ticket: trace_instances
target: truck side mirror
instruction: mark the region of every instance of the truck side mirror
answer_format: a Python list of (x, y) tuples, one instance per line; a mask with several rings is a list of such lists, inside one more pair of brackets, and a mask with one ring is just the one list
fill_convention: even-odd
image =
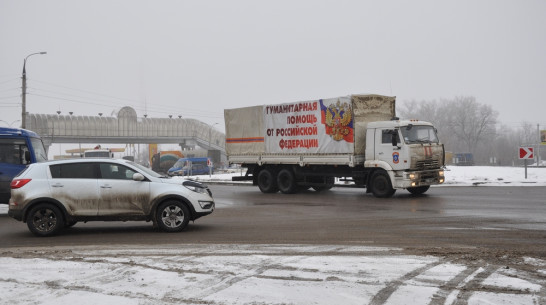
[(391, 136), (392, 136), (391, 138), (392, 146), (397, 146), (397, 135), (396, 131), (392, 133)]

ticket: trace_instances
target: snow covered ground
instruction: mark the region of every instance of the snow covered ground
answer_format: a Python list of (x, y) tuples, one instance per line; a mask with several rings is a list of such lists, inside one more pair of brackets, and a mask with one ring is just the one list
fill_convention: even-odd
[(79, 304), (325, 304), (512, 304), (546, 304), (544, 289), (546, 270), (546, 261), (533, 258), (524, 259), (534, 264), (541, 274), (494, 265), (477, 266), (463, 264), (438, 257), (407, 255), (398, 249), (363, 246), (256, 245), (181, 245), (150, 248), (134, 248), (102, 249), (90, 248), (68, 249), (57, 248), (17, 250), (3, 254), (0, 258), (0, 304)]
[[(185, 245), (158, 245), (152, 249), (137, 246), (113, 248), (89, 247), (68, 248), (50, 247), (42, 249), (30, 248), (0, 248), (0, 304), (272, 304), (505, 304), (509, 305), (528, 304), (546, 304), (546, 258), (525, 257), (520, 265), (510, 266), (471, 262), (465, 263), (441, 257), (408, 255), (401, 249), (366, 246), (258, 245)], [(523, 168), (495, 167), (449, 167), (444, 186), (546, 186), (546, 168), (528, 168), (527, 180)], [(195, 176), (202, 181), (230, 181), (233, 174), (219, 174), (211, 176)], [(8, 205), (0, 205), (0, 214), (6, 214)]]

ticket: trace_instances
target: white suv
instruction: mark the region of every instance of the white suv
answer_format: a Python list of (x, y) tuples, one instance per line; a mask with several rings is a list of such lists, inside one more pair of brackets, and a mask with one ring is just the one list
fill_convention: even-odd
[(168, 178), (130, 161), (119, 159), (72, 159), (74, 160), (51, 161), (32, 164), (12, 180), (8, 215), (20, 221), (26, 222), (31, 232), (38, 236), (48, 236), (59, 232), (62, 228), (72, 226), (80, 221), (140, 220), (151, 221), (166, 232), (177, 232), (183, 230), (190, 221), (214, 212), (215, 204), (209, 188), (203, 184), (188, 180)]

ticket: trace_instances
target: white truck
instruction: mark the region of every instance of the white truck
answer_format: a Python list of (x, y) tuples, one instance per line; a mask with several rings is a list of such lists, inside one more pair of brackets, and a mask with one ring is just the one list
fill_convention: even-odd
[(364, 187), (376, 197), (390, 197), (399, 189), (406, 189), (413, 194), (424, 194), (431, 185), (444, 183), (444, 146), (438, 139), (436, 130), (431, 123), (414, 120), (400, 120), (395, 117), (395, 97), (376, 95), (351, 95), (342, 97), (273, 105), (266, 105), (224, 110), (226, 129), (226, 151), (229, 164), (238, 164), (247, 169), (245, 176), (233, 177), (234, 181), (251, 180), (264, 193), (282, 192), (288, 194), (310, 188), (320, 191), (332, 188), (336, 178), (346, 181), (352, 181), (356, 187)]

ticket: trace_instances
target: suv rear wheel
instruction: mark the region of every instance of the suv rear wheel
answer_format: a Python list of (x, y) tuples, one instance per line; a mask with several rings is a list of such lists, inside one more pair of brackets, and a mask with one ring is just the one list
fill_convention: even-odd
[(187, 207), (183, 203), (178, 201), (170, 200), (159, 205), (156, 214), (156, 221), (160, 229), (167, 232), (178, 232), (183, 230), (187, 226), (190, 217), (190, 213)]
[(28, 214), (26, 221), (29, 229), (34, 235), (43, 237), (46, 236), (50, 236), (56, 234), (60, 229), (64, 227), (64, 221), (63, 216), (60, 210), (56, 206), (47, 203), (43, 203), (39, 204), (32, 208)]

